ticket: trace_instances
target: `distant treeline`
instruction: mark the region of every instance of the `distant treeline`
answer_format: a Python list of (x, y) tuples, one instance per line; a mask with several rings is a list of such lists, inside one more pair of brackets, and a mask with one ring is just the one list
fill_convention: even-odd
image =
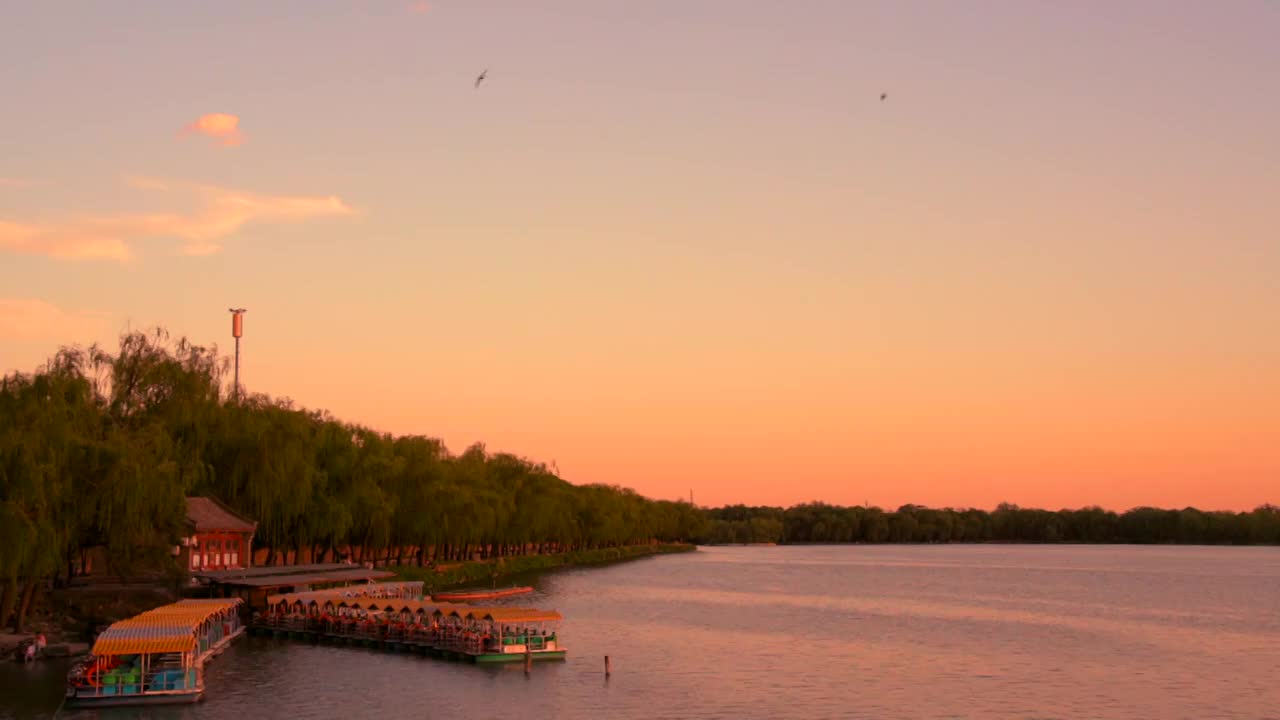
[(649, 500), (628, 489), (599, 484), (571, 485), (546, 465), (476, 445), (452, 455), (439, 440), (424, 436), (392, 436), (259, 394), (237, 399), (226, 385), (227, 363), (216, 351), (156, 332), (125, 334), (116, 353), (97, 347), (63, 349), (34, 373), (13, 373), (0, 379), (0, 626), (12, 615), (20, 625), (36, 590), (49, 581), (74, 574), (86, 548), (105, 547), (114, 573), (126, 573), (134, 566), (175, 568), (172, 551), (185, 533), (185, 495), (212, 495), (259, 522), (254, 546), (266, 549), (266, 562), (327, 561), (346, 555), (357, 562), (376, 560), (397, 564), (570, 552), (657, 542), (1021, 542), (1280, 543), (1280, 512), (1268, 505), (1246, 514), (1140, 508), (1119, 514), (1097, 509), (1050, 512), (1003, 505), (993, 512), (903, 506), (895, 511), (810, 504), (787, 509), (737, 506), (704, 511), (688, 503)]
[(1265, 504), (1250, 512), (1208, 512), (1190, 508), (1175, 510), (1141, 507), (1118, 513), (1095, 507), (1072, 510), (1047, 511), (1002, 504), (992, 512), (976, 509), (935, 509), (909, 504), (890, 512), (874, 507), (844, 507), (811, 502), (789, 508), (732, 506), (707, 511), (710, 520), (701, 541), (711, 543), (853, 543), (927, 543), (972, 542), (1197, 544), (1280, 544), (1280, 508)]
[(34, 373), (11, 374), (0, 380), (0, 626), (13, 614), (20, 624), (36, 589), (49, 580), (74, 574), (84, 549), (105, 546), (114, 572), (173, 566), (171, 550), (185, 533), (185, 495), (212, 495), (259, 522), (254, 545), (268, 550), (267, 562), (294, 562), (302, 555), (323, 562), (346, 554), (357, 562), (373, 560), (408, 563), (585, 550), (700, 537), (705, 517), (689, 503), (649, 500), (628, 489), (599, 484), (571, 485), (543, 464), (476, 445), (452, 455), (440, 440), (423, 436), (393, 436), (257, 394), (237, 401), (226, 384), (227, 362), (212, 349), (169, 339), (163, 331), (125, 334), (116, 353), (98, 347), (64, 349)]

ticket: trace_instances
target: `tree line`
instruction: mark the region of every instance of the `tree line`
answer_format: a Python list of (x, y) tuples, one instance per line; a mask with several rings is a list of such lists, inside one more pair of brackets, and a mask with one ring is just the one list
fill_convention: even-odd
[(707, 511), (708, 521), (702, 541), (712, 543), (939, 543), (962, 542), (1192, 544), (1280, 544), (1280, 507), (1265, 504), (1249, 512), (1205, 511), (1191, 508), (1177, 510), (1141, 507), (1119, 513), (1096, 507), (1050, 511), (1002, 504), (990, 512), (978, 509), (933, 509), (917, 505), (905, 505), (892, 512), (875, 507), (845, 507), (815, 502), (786, 508), (730, 506)]
[(455, 455), (438, 439), (418, 435), (394, 436), (264, 395), (234, 398), (226, 381), (228, 362), (215, 351), (157, 331), (123, 335), (118, 350), (66, 347), (33, 373), (12, 373), (0, 379), (0, 626), (12, 615), (21, 622), (38, 587), (72, 575), (87, 548), (105, 548), (114, 572), (125, 575), (134, 567), (173, 566), (171, 550), (185, 533), (185, 496), (211, 494), (259, 523), (254, 542), (268, 564), (339, 559), (409, 564), (605, 548), (660, 541), (692, 540), (706, 543), (989, 542), (1280, 543), (1280, 510), (1268, 504), (1246, 513), (1140, 508), (1121, 513), (1092, 508), (1052, 512), (1002, 505), (993, 511), (903, 506), (894, 511), (811, 503), (788, 508), (735, 506), (701, 510), (688, 503), (647, 499), (628, 489), (602, 484), (571, 485), (545, 464), (474, 445)]
[(260, 394), (236, 399), (226, 381), (228, 365), (215, 349), (171, 338), (159, 331), (124, 334), (118, 350), (64, 348), (34, 373), (12, 373), (0, 380), (0, 624), (13, 615), (21, 622), (37, 587), (73, 575), (86, 548), (104, 547), (115, 572), (122, 574), (139, 567), (173, 566), (171, 550), (185, 533), (185, 496), (211, 494), (259, 523), (253, 544), (267, 551), (266, 563), (296, 562), (301, 555), (323, 563), (344, 555), (357, 562), (375, 560), (404, 564), (610, 547), (700, 537), (705, 518), (689, 503), (649, 500), (628, 489), (601, 484), (571, 485), (544, 464), (474, 445), (455, 455), (438, 439), (422, 436), (393, 436)]

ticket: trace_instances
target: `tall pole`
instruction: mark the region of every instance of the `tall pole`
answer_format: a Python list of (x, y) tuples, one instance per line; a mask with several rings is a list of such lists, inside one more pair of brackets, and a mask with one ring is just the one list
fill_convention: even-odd
[(242, 335), (243, 326), (242, 314), (247, 310), (244, 308), (228, 308), (232, 315), (232, 332), (235, 342), (234, 386), (233, 391), (237, 401), (241, 400), (240, 369), (240, 339)]

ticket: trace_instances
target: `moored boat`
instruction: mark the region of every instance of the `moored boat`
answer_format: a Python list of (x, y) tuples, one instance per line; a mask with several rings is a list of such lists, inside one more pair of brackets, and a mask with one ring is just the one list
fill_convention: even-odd
[(563, 660), (568, 652), (559, 642), (557, 631), (552, 626), (563, 619), (557, 611), (528, 608), (503, 607), (499, 608), (475, 608), (468, 611), (453, 611), (441, 620), (441, 650), (450, 655), (482, 664), (520, 662), (527, 658), (532, 661)]
[(467, 606), (407, 597), (390, 598), (348, 597), (331, 589), (272, 596), (267, 600), (267, 612), (254, 615), (253, 630), (272, 636), (359, 645), (393, 651), (433, 655), (485, 664), (530, 661), (563, 660), (567, 655), (554, 626), (563, 619), (557, 611), (521, 607)]
[(432, 599), (438, 602), (465, 602), (500, 598), (533, 592), (533, 587), (523, 586), (487, 590), (481, 589), (436, 593), (432, 594)]
[(97, 638), (88, 658), (74, 666), (68, 675), (66, 695), (67, 705), (76, 707), (189, 703), (198, 701), (204, 693), (204, 664), (245, 631), (239, 620), (240, 599), (186, 600), (149, 611), (112, 625)]

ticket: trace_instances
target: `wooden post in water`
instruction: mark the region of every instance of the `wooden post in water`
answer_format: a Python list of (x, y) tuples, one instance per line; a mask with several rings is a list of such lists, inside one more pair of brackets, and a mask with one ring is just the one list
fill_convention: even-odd
[(605, 672), (606, 679), (611, 675), (611, 662), (610, 658), (607, 654), (604, 658)]
[(533, 661), (531, 652), (527, 647), (526, 649), (524, 661), (524, 671), (526, 675), (530, 674), (532, 669), (532, 665)]

